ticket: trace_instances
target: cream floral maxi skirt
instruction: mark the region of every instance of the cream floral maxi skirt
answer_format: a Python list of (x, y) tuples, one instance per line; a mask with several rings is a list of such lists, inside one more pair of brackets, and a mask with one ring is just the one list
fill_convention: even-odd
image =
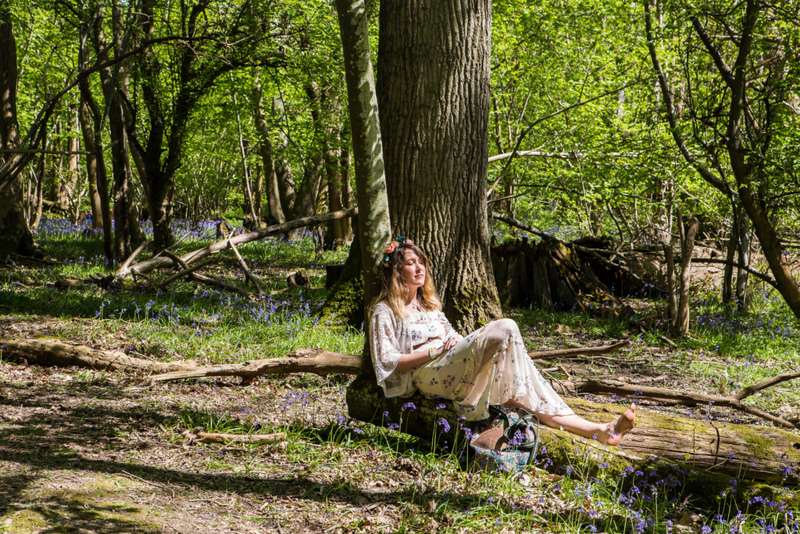
[(488, 406), (513, 400), (537, 413), (551, 415), (568, 415), (574, 413), (558, 395), (538, 371), (526, 351), (517, 325), (512, 319), (502, 319), (491, 323), (468, 335), (445, 355), (416, 369), (412, 376), (413, 385), (427, 397), (452, 400), (457, 411), (471, 421), (489, 418)]

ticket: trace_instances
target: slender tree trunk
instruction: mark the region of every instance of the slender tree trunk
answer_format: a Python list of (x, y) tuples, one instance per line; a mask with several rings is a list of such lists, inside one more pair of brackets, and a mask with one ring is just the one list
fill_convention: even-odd
[(327, 132), (322, 122), (322, 108), (327, 95), (320, 91), (316, 83), (305, 84), (304, 89), (310, 104), (312, 119), (314, 126), (314, 151), (304, 169), (303, 181), (298, 189), (294, 207), (292, 211), (293, 218), (310, 217), (316, 213), (316, 206), (320, 191), (325, 170), (324, 164), (328, 146)]
[[(32, 200), (30, 221), (29, 226), (35, 233), (41, 220), (43, 211), (43, 202), (44, 198), (43, 193), (45, 186), (45, 175), (47, 171), (47, 152), (42, 152), (39, 157), (35, 174), (36, 181), (34, 193)], [(43, 139), (43, 148), (47, 149), (48, 143), (48, 138)]]
[(247, 159), (247, 155), (249, 148), (249, 142), (243, 136), (240, 114), (238, 110), (239, 107), (236, 95), (233, 96), (237, 125), (238, 141), (243, 170), (243, 194), (245, 198), (245, 206), (244, 211), (248, 212), (253, 222), (254, 228), (258, 228), (259, 223), (259, 219), (256, 213), (256, 207), (250, 181), (250, 174)]
[[(291, 165), (283, 153), (288, 149), (288, 138), (283, 128), (277, 128), (277, 142), (274, 148), (274, 158), (276, 178), (282, 211), (287, 217), (295, 212), (294, 208), (296, 193), (294, 187), (294, 182)], [(275, 97), (272, 102), (272, 112), (273, 116), (285, 117), (285, 113), (284, 104), (282, 99)]]
[(260, 84), (256, 82), (256, 88), (251, 96), (255, 119), (255, 125), (260, 138), (260, 152), (266, 189), (269, 216), (272, 224), (283, 224), (286, 220), (281, 201), (275, 162), (273, 152), (273, 146), (270, 139), (270, 130), (263, 105), (263, 92)]
[(722, 292), (722, 303), (729, 303), (733, 297), (733, 279), (734, 261), (736, 257), (736, 253), (738, 248), (738, 232), (736, 226), (736, 220), (735, 217), (731, 230), (731, 234), (727, 242), (726, 255), (726, 263), (724, 269)]
[[(763, 6), (756, 0), (747, 0), (736, 62), (732, 68), (730, 81), (731, 99), (727, 132), (727, 148), (733, 173), (736, 180), (738, 194), (752, 224), (780, 293), (795, 316), (800, 319), (800, 288), (792, 274), (777, 233), (753, 184), (753, 174), (759, 169), (761, 153), (745, 143), (743, 132), (747, 127), (744, 116), (746, 103), (745, 94), (747, 87), (747, 67), (760, 10)], [(742, 248), (741, 253), (750, 253)]]
[(256, 170), (256, 175), (254, 183), (254, 192), (253, 190), (256, 217), (260, 224), (263, 219), (262, 207), (263, 205), (263, 188), (264, 184), (263, 175), (263, 168), (261, 165), (257, 165)]
[[(742, 207), (737, 206), (734, 212), (739, 222), (736, 226), (737, 232), (737, 241), (738, 263), (745, 267), (750, 267), (750, 236), (751, 224)], [(749, 275), (748, 271), (742, 268), (737, 268), (736, 298), (739, 310), (746, 310), (749, 306), (748, 289)]]
[[(329, 146), (325, 156), (325, 169), (327, 181), (328, 197), (328, 211), (333, 212), (342, 209), (344, 205), (343, 200), (342, 176), (339, 155), (340, 151), (334, 146)], [(334, 250), (338, 249), (345, 243), (344, 227), (337, 221), (331, 221), (328, 225), (325, 240), (325, 245), (327, 249)]]
[(77, 191), (80, 159), (78, 154), (80, 147), (77, 106), (74, 102), (70, 105), (70, 131), (68, 145), (70, 153), (68, 157), (67, 175), (63, 183), (64, 195), (59, 197), (59, 202), (63, 203), (67, 210), (71, 207), (81, 204), (77, 198)]
[[(69, 109), (66, 132), (62, 129), (56, 136), (66, 136), (65, 147), (67, 152), (66, 157), (60, 157), (57, 167), (58, 171), (54, 174), (45, 197), (53, 203), (53, 210), (69, 212), (75, 191), (79, 160), (77, 152), (79, 148), (79, 143), (74, 126), (76, 116), (76, 106), (70, 104)], [(66, 160), (66, 170), (63, 164)]]
[[(365, 317), (368, 317), (367, 309), (380, 290), (380, 273), (383, 250), (391, 238), (391, 225), (384, 166), (381, 132), (371, 57), (367, 16), (363, 0), (336, 0), (336, 4), (343, 47), (355, 168), (359, 211), (358, 228), (363, 276)], [(375, 383), (368, 343), (366, 342), (361, 376), (365, 378), (363, 384), (377, 387)], [(348, 405), (353, 401), (348, 390)]]
[(666, 316), (667, 324), (671, 325), (675, 322), (677, 315), (677, 304), (675, 296), (675, 269), (674, 254), (671, 242), (664, 246), (666, 270), (667, 272), (667, 301)]
[(378, 65), (378, 90), (387, 174), (388, 193), (394, 232), (412, 239), (426, 251), (431, 261), (430, 271), (439, 288), (446, 313), (458, 330), (467, 331), (502, 315), (490, 259), (486, 191), (488, 164), (488, 126), (490, 98), (490, 70), (491, 0), (435, 0), (431, 2), (386, 2), (381, 5)]
[(98, 187), (98, 173), (105, 172), (105, 167), (101, 150), (98, 157), (98, 151), (95, 145), (92, 117), (88, 102), (81, 96), (79, 104), (79, 125), (82, 132), (86, 157), (86, 161), (87, 179), (89, 191), (89, 199), (92, 215), (92, 228), (103, 228), (104, 222), (101, 197)]
[(691, 259), (694, 247), (694, 242), (696, 234), (699, 228), (699, 222), (697, 218), (693, 216), (690, 221), (687, 227), (683, 228), (683, 222), (679, 221), (682, 227), (681, 236), (681, 266), (679, 299), (677, 311), (674, 322), (672, 326), (673, 333), (678, 336), (684, 337), (688, 335), (690, 323), (690, 296), (689, 296), (691, 272)]
[[(123, 112), (124, 91), (127, 78), (127, 67), (122, 63), (115, 66), (114, 70), (107, 68), (100, 71), (109, 123), (109, 133), (111, 145), (114, 193), (115, 251), (118, 258), (126, 258), (133, 252), (132, 245), (135, 233), (140, 233), (133, 203), (132, 186), (132, 177)], [(95, 50), (99, 60), (108, 61), (108, 47), (103, 30), (103, 10), (98, 5), (92, 33)], [(123, 53), (123, 36), (122, 13), (119, 4), (112, 6), (112, 36), (115, 51), (117, 56)]]
[[(103, 113), (97, 104), (91, 92), (88, 78), (83, 77), (79, 84), (81, 103), (81, 114), (84, 143), (88, 150), (95, 155), (95, 174), (98, 194), (100, 198), (100, 206), (102, 215), (104, 248), (106, 257), (110, 260), (114, 259), (112, 220), (108, 182), (103, 152), (102, 133), (102, 123)], [(80, 62), (82, 66), (89, 54), (86, 48), (86, 40), (82, 39), (80, 54)], [(88, 33), (91, 29), (82, 27), (80, 31)]]
[(114, 252), (112, 234), (112, 219), (109, 198), (108, 183), (105, 162), (103, 152), (101, 124), (102, 113), (92, 97), (87, 80), (80, 84), (81, 102), (81, 120), (84, 140), (84, 144), (91, 155), (87, 157), (87, 164), (90, 174), (94, 174), (99, 199), (101, 219), (101, 226), (94, 226), (103, 228), (104, 249), (106, 257), (110, 260), (114, 258)]

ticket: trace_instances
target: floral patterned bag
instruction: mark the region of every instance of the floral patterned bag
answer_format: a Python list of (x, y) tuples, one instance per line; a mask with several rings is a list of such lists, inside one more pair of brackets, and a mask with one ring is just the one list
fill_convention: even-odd
[(539, 444), (539, 422), (537, 417), (521, 408), (511, 409), (505, 406), (496, 405), (490, 407), (491, 418), (488, 428), (473, 437), (470, 441), (470, 450), (475, 468), (492, 472), (496, 470), (522, 472), (528, 464), (533, 462), (538, 452)]

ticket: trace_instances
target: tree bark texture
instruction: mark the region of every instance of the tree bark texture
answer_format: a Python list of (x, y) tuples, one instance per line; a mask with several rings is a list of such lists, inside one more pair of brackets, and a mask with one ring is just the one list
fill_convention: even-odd
[[(371, 55), (366, 7), (363, 0), (337, 0), (336, 5), (343, 48), (356, 180), (357, 203), (359, 207), (358, 227), (364, 287), (364, 303), (365, 309), (380, 292), (380, 271), (383, 250), (391, 238), (391, 224), (385, 172), (382, 135)], [(371, 375), (371, 362), (365, 371)]]
[(490, 106), (490, 68), (491, 4), (489, 0), (435, 0), (431, 2), (413, 0), (408, 2), (385, 2), (381, 5), (378, 65), (378, 91), (392, 227), (395, 234), (411, 238), (427, 253), (431, 262), (429, 271), (437, 285), (448, 317), (459, 330), (469, 331), (502, 315), (492, 272), (487, 221), (486, 186), (488, 163), (488, 122)]

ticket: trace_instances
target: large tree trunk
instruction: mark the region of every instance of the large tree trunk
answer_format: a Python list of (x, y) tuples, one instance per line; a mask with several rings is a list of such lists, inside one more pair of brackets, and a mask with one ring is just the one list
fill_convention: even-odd
[(0, 192), (0, 259), (12, 253), (29, 255), (32, 251), (34, 245), (33, 238), (24, 215), (23, 194), (23, 178), (20, 174), (6, 185)]
[(431, 261), (430, 272), (438, 286), (446, 314), (459, 330), (468, 331), (501, 315), (490, 259), (486, 195), (488, 159), (488, 126), (490, 95), (490, 69), (491, 4), (489, 0), (436, 1), (386, 2), (381, 5), (378, 65), (378, 90), (390, 207), (395, 234), (410, 237), (427, 252)]

